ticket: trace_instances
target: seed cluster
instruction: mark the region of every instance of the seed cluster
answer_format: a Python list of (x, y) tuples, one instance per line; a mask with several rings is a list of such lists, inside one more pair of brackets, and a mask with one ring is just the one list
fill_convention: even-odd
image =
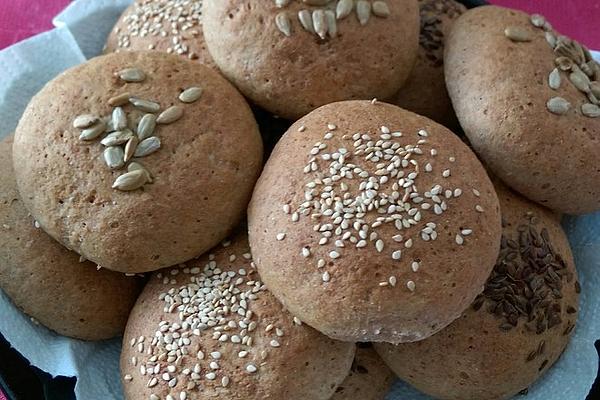
[[(533, 14), (530, 19), (532, 25), (545, 31), (545, 38), (555, 55), (555, 67), (549, 74), (547, 82), (550, 88), (554, 90), (559, 90), (563, 80), (562, 75), (586, 98), (580, 107), (581, 114), (590, 118), (600, 117), (600, 65), (595, 61), (587, 48), (583, 45), (574, 40), (562, 35), (558, 35), (546, 19), (538, 14)], [(549, 112), (558, 115), (565, 115), (572, 107), (571, 103), (562, 97), (556, 96), (549, 99), (546, 105)], [(512, 26), (506, 28), (505, 33), (508, 38), (517, 42), (527, 42), (534, 39), (529, 31), (519, 27)]]
[[(346, 248), (361, 249), (371, 246), (379, 253), (388, 253), (391, 262), (400, 263), (404, 261), (415, 274), (422, 267), (420, 260), (411, 258), (412, 247), (420, 240), (426, 242), (434, 241), (438, 238), (437, 225), (430, 217), (443, 215), (450, 207), (454, 199), (463, 195), (463, 188), (453, 186), (448, 179), (455, 170), (441, 167), (446, 161), (437, 156), (438, 152), (428, 140), (429, 134), (426, 130), (416, 131), (414, 144), (401, 145), (397, 139), (405, 134), (382, 125), (375, 133), (359, 132), (349, 135), (341, 134), (335, 124), (329, 123), (322, 141), (315, 143), (309, 153), (304, 172), (308, 179), (305, 185), (303, 202), (299, 204), (282, 204), (282, 210), (295, 224), (301, 217), (310, 219), (314, 231), (319, 233), (318, 245), (300, 248), (301, 255), (306, 258), (316, 257), (315, 265), (322, 274), (322, 281), (326, 283), (334, 279), (331, 272), (326, 270), (326, 266), (341, 258)], [(456, 246), (466, 245), (473, 230), (464, 226), (454, 234)], [(419, 189), (419, 177), (425, 174), (433, 174), (438, 182), (429, 187)], [(396, 233), (391, 237), (383, 237), (378, 231), (385, 225), (393, 225)], [(349, 143), (347, 147), (332, 147), (328, 143), (337, 135)], [(390, 276), (378, 285), (394, 287), (399, 283), (397, 276)], [(411, 292), (417, 287), (413, 280), (408, 280), (403, 284)], [(274, 239), (280, 243), (286, 239), (286, 232), (279, 232)], [(469, 195), (476, 199), (480, 196), (479, 190), (471, 189)], [(474, 203), (472, 212), (484, 212), (483, 207)], [(409, 236), (408, 230), (415, 227), (419, 228), (415, 237)], [(449, 157), (448, 161), (450, 165), (456, 161), (455, 157)], [(301, 126), (298, 131), (306, 131), (305, 127)]]
[[(546, 228), (536, 228), (537, 218), (530, 212), (525, 216), (526, 222), (517, 226), (517, 233), (513, 238), (505, 233), (502, 237), (500, 253), (493, 271), (485, 286), (484, 292), (476, 298), (472, 306), (475, 310), (479, 310), (485, 303), (487, 311), (496, 315), (502, 320), (499, 329), (509, 331), (518, 325), (519, 320), (525, 320), (525, 327), (530, 331), (540, 334), (562, 323), (562, 289), (565, 284), (573, 281), (573, 273), (569, 271), (563, 258), (555, 251)], [(567, 306), (567, 314), (577, 313), (573, 306)], [(566, 335), (575, 325), (568, 324)]]
[(420, 33), (420, 45), (425, 51), (426, 58), (436, 67), (441, 67), (443, 63), (444, 35), (442, 29), (442, 22), (441, 17), (445, 16), (450, 19), (455, 19), (463, 13), (463, 8), (457, 3), (453, 1), (439, 0), (420, 0), (420, 16), (421, 20)]
[[(184, 110), (182, 106), (178, 105), (171, 106), (158, 114), (161, 108), (159, 103), (141, 98), (126, 92), (109, 99), (108, 104), (113, 108), (110, 116), (101, 116), (89, 114), (78, 115), (73, 122), (73, 127), (81, 130), (79, 137), (80, 141), (91, 141), (104, 137), (99, 141), (104, 147), (103, 158), (108, 168), (112, 170), (118, 170), (127, 166), (127, 172), (116, 178), (112, 187), (122, 191), (132, 191), (140, 188), (147, 183), (152, 183), (153, 179), (151, 174), (137, 159), (148, 156), (161, 148), (160, 138), (155, 135), (156, 126), (173, 123), (182, 117)], [(118, 78), (127, 83), (140, 83), (146, 79), (146, 74), (139, 68), (129, 68), (117, 72)], [(198, 100), (202, 93), (202, 89), (198, 87), (189, 87), (179, 94), (179, 100), (183, 103), (192, 103)], [(123, 108), (127, 105), (131, 105), (137, 112), (128, 114)]]
[[(275, 18), (275, 23), (279, 31), (284, 35), (288, 37), (293, 35), (292, 20), (297, 19), (302, 29), (316, 35), (324, 41), (328, 37), (333, 38), (338, 35), (337, 21), (341, 20), (355, 13), (360, 25), (365, 25), (369, 22), (371, 15), (380, 18), (386, 18), (390, 16), (390, 11), (386, 2), (381, 0), (369, 1), (371, 0), (302, 0), (301, 3), (308, 8), (302, 9), (294, 16), (284, 10), (278, 13)], [(276, 8), (284, 9), (294, 1), (301, 1), (299, 0), (274, 0)]]
[[(164, 314), (176, 316), (174, 323), (163, 319), (157, 326), (153, 337), (140, 336), (131, 340), (130, 344), (139, 354), (130, 360), (131, 365), (139, 369), (139, 378), (125, 375), (123, 380), (143, 379), (149, 389), (164, 384), (170, 388), (184, 388), (177, 398), (170, 394), (167, 399), (186, 399), (192, 390), (210, 384), (227, 388), (232, 381), (220, 366), (227, 362), (228, 353), (221, 352), (223, 347), (234, 345), (239, 348), (235, 357), (244, 360), (244, 372), (250, 375), (258, 373), (266, 364), (270, 351), (275, 351), (283, 345), (284, 330), (276, 324), (267, 324), (256, 316), (252, 310), (252, 305), (266, 289), (258, 278), (250, 253), (238, 255), (230, 253), (227, 264), (242, 263), (240, 267), (228, 268), (218, 265), (214, 254), (210, 254), (203, 268), (183, 265), (166, 273), (159, 273), (155, 276), (166, 288), (159, 296)], [(254, 336), (260, 329), (270, 336), (269, 347), (259, 351), (254, 345)], [(194, 336), (206, 339), (201, 347), (192, 343)], [(149, 399), (160, 400), (158, 395), (152, 394)], [(295, 324), (300, 325), (301, 321), (294, 319)], [(212, 345), (208, 344), (208, 338), (212, 338)], [(226, 248), (230, 243), (224, 242)]]
[[(202, 0), (142, 0), (135, 3), (130, 13), (124, 18), (125, 26), (123, 30), (117, 27), (117, 48), (125, 49), (129, 47), (132, 37), (162, 37), (171, 39), (171, 44), (166, 50), (167, 52), (182, 55), (187, 55), (189, 59), (197, 59), (199, 55), (190, 50), (189, 42), (194, 41), (201, 33), (201, 20)], [(155, 45), (149, 44), (148, 49), (153, 50)]]

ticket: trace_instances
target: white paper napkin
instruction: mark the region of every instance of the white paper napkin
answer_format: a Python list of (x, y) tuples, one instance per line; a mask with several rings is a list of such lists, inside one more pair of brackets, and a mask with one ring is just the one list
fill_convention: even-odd
[[(53, 20), (58, 29), (34, 37), (0, 52), (0, 137), (4, 137), (13, 131), (29, 99), (48, 81), (66, 69), (100, 53), (107, 35), (121, 13), (132, 0), (76, 0)], [(600, 338), (600, 271), (600, 212), (589, 216), (567, 218), (565, 225), (574, 251), (582, 289), (579, 319), (572, 342), (556, 365), (530, 389), (527, 400), (581, 400), (585, 398), (596, 376), (598, 361), (593, 341)], [(37, 325), (15, 308), (7, 297), (0, 290), (0, 330), (9, 342), (35, 366), (53, 375), (77, 376), (76, 393), (79, 400), (118, 400), (123, 399), (119, 371), (120, 338), (103, 342), (91, 343), (65, 338)], [(422, 400), (431, 399), (398, 381), (386, 400)]]

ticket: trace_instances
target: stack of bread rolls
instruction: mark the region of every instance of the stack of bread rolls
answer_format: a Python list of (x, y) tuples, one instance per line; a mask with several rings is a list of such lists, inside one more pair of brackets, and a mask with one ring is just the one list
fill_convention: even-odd
[[(576, 327), (580, 286), (568, 241), (560, 223), (561, 214), (584, 214), (600, 209), (600, 173), (594, 158), (600, 151), (600, 68), (583, 45), (556, 32), (544, 17), (492, 6), (468, 9), (453, 0), (136, 0), (122, 15), (107, 39), (105, 53), (52, 79), (30, 102), (13, 136), (0, 143), (0, 238), (0, 286), (20, 309), (40, 323), (61, 334), (85, 340), (99, 340), (124, 334), (120, 368), (126, 400), (175, 400), (198, 399), (383, 400), (396, 376), (435, 398), (456, 400), (507, 399), (526, 389), (559, 359)], [(277, 143), (266, 157), (262, 141)]]

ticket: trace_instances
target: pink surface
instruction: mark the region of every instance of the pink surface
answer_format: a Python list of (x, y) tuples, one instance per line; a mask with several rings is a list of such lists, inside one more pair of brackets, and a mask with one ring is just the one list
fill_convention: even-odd
[(532, 13), (536, 12), (545, 16), (558, 31), (579, 41), (592, 49), (600, 50), (600, 29), (597, 27), (600, 22), (600, 0), (488, 0), (494, 4), (519, 9)]
[(0, 391), (0, 400), (7, 400), (5, 396), (2, 391), (1, 389)]
[[(591, 48), (600, 49), (600, 30), (598, 26), (600, 19), (600, 0), (490, 0), (495, 4), (521, 9), (530, 12), (537, 12), (546, 16), (561, 33), (569, 35), (585, 44)], [(69, 3), (69, 0), (0, 0), (0, 49), (38, 33), (52, 28), (51, 21), (54, 16)]]

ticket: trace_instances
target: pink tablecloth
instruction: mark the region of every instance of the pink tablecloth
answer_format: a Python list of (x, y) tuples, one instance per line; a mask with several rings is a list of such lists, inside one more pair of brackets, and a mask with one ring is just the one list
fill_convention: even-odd
[[(490, 0), (492, 3), (521, 9), (531, 12), (537, 12), (546, 16), (558, 30), (580, 41), (592, 49), (600, 49), (600, 29), (598, 25), (600, 21), (600, 0)], [(70, 0), (0, 0), (0, 49), (35, 34), (51, 28), (51, 18), (68, 4)]]

